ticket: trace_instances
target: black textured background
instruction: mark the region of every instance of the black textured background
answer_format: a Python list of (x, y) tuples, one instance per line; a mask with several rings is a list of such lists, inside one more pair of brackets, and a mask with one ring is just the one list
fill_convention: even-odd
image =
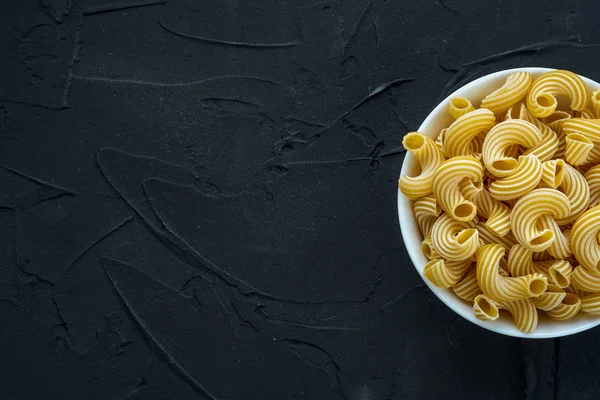
[(396, 181), (402, 160), (401, 136), (416, 128), (441, 97), (471, 79), (496, 70), (522, 66), (563, 67), (600, 81), (600, 3), (595, 1), (339, 0), (27, 0), (0, 0), (0, 399), (348, 399), (597, 399), (600, 395), (600, 329), (558, 340), (522, 341), (487, 332), (454, 315), (422, 284), (403, 248), (396, 216)]

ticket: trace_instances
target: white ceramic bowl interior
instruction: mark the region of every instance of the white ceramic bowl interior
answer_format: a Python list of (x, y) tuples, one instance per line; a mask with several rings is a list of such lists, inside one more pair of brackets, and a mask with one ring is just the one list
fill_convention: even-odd
[[(416, 269), (426, 283), (436, 296), (450, 308), (464, 318), (486, 329), (509, 336), (529, 338), (552, 338), (564, 336), (587, 330), (600, 324), (600, 316), (594, 316), (580, 312), (574, 319), (566, 321), (557, 321), (549, 319), (541, 311), (538, 327), (533, 333), (527, 334), (520, 331), (515, 327), (511, 317), (508, 313), (502, 312), (502, 316), (497, 321), (481, 321), (474, 316), (471, 303), (464, 301), (455, 295), (451, 289), (442, 289), (431, 284), (423, 275), (423, 269), (428, 260), (422, 252), (420, 245), (423, 238), (420, 232), (412, 211), (412, 202), (398, 190), (398, 207), (399, 221), (403, 239), (409, 255)], [(513, 69), (501, 71), (487, 75), (469, 83), (452, 93), (438, 105), (428, 116), (419, 128), (418, 131), (432, 138), (436, 137), (440, 130), (449, 126), (453, 120), (448, 111), (448, 101), (454, 97), (463, 97), (469, 99), (477, 108), (484, 96), (501, 87), (510, 74), (521, 71), (527, 71), (535, 78), (546, 72), (553, 70), (549, 68), (530, 67)], [(419, 172), (419, 167), (415, 157), (409, 153), (405, 156), (400, 175), (413, 175)], [(593, 90), (600, 88), (600, 84), (587, 78), (582, 77), (586, 84)]]

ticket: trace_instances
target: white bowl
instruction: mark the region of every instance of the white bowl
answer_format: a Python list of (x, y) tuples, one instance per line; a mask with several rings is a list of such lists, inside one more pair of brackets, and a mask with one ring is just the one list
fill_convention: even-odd
[[(535, 338), (552, 338), (564, 336), (587, 330), (600, 324), (600, 317), (580, 312), (574, 319), (566, 321), (557, 321), (549, 319), (541, 311), (538, 327), (533, 333), (523, 333), (515, 327), (511, 317), (506, 313), (502, 313), (501, 317), (495, 321), (481, 321), (474, 316), (471, 303), (464, 301), (454, 294), (452, 290), (439, 288), (431, 284), (423, 275), (423, 269), (428, 260), (422, 252), (420, 245), (423, 239), (412, 211), (412, 201), (407, 198), (398, 190), (398, 210), (400, 226), (403, 239), (409, 255), (416, 269), (426, 283), (438, 298), (456, 313), (475, 324), (491, 331), (514, 337)], [(436, 137), (440, 130), (450, 125), (453, 120), (448, 111), (448, 101), (454, 97), (463, 97), (469, 99), (477, 107), (482, 98), (501, 86), (510, 74), (521, 71), (527, 71), (535, 78), (546, 72), (554, 69), (532, 67), (530, 68), (519, 68), (501, 71), (487, 75), (465, 85), (448, 96), (430, 113), (420, 127), (418, 131), (432, 138)], [(401, 171), (401, 175), (418, 173), (418, 164), (414, 156), (408, 152), (404, 160)], [(600, 88), (600, 84), (587, 78), (582, 77), (586, 84), (593, 90)]]

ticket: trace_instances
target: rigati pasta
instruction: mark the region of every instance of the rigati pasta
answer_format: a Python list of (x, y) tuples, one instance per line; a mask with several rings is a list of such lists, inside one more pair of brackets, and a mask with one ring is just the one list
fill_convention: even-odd
[[(582, 312), (600, 316), (600, 90), (591, 92), (579, 76), (569, 71), (557, 70), (542, 75), (533, 81), (528, 72), (511, 74), (502, 86), (485, 97), (479, 105), (467, 98), (455, 97), (447, 105), (454, 122), (439, 132), (435, 141), (417, 131), (405, 135), (403, 146), (416, 157), (421, 169), (415, 176), (401, 176), (398, 185), (403, 194), (414, 201), (413, 212), (423, 238), (420, 249), (430, 259), (423, 271), (423, 276), (437, 287), (451, 288), (459, 298), (472, 303), (475, 317), (487, 321), (497, 320), (503, 311), (511, 314), (517, 328), (526, 333), (533, 332), (538, 324), (538, 312), (556, 320), (567, 320)], [(565, 108), (556, 96), (567, 96), (570, 105)]]

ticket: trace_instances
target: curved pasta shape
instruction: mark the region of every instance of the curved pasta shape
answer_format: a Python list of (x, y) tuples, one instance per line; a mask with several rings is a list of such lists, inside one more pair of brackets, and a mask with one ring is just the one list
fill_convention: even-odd
[(507, 155), (506, 152), (508, 148), (514, 145), (519, 145), (528, 149), (538, 145), (541, 141), (541, 132), (532, 124), (523, 120), (512, 120), (512, 119), (500, 123), (493, 127), (488, 133), (484, 141), (482, 155), (484, 164), (489, 171), (497, 177), (506, 177), (512, 175), (518, 164), (516, 159)]
[(497, 180), (490, 185), (489, 190), (492, 197), (502, 201), (516, 199), (533, 190), (539, 183), (542, 177), (542, 165), (539, 159), (533, 155), (525, 155), (519, 157), (517, 166), (512, 174), (508, 177)]
[(456, 221), (447, 214), (443, 214), (437, 220), (432, 229), (431, 236), (435, 250), (446, 260), (455, 261), (465, 260), (473, 256), (479, 245), (478, 231), (467, 224), (468, 223)]
[(499, 311), (501, 307), (500, 303), (485, 295), (481, 294), (474, 299), (473, 310), (475, 316), (479, 319), (485, 321), (493, 321), (497, 319), (500, 315)]
[(594, 113), (596, 118), (600, 118), (600, 89), (598, 89), (593, 92), (591, 96), (591, 102)]
[(572, 252), (569, 239), (567, 237), (555, 220), (549, 215), (545, 214), (540, 216), (537, 223), (539, 230), (551, 232), (554, 239), (546, 251), (553, 257), (559, 259), (567, 258), (571, 256)]
[(600, 315), (600, 293), (595, 293), (593, 294), (589, 294), (585, 296), (581, 299), (581, 308), (584, 312), (595, 315)]
[(514, 106), (507, 112), (506, 119), (521, 119), (531, 123), (539, 129), (542, 135), (542, 139), (539, 144), (527, 150), (523, 155), (532, 154), (538, 157), (543, 162), (551, 159), (558, 149), (559, 144), (558, 135), (550, 127), (536, 118), (529, 112), (524, 104), (519, 104)]
[(433, 244), (433, 240), (432, 240), (431, 236), (428, 236), (422, 240), (421, 245), (421, 250), (426, 257), (430, 260), (433, 260), (441, 258), (441, 255), (438, 253)]
[(457, 97), (450, 100), (448, 108), (451, 115), (455, 120), (466, 114), (470, 112), (475, 111), (475, 109), (471, 102), (465, 98)]
[(578, 266), (573, 270), (572, 281), (573, 286), (583, 291), (592, 293), (596, 292), (600, 292), (600, 273), (592, 272), (580, 266)]
[(546, 290), (547, 284), (547, 278), (541, 274), (536, 273), (518, 277), (504, 277), (498, 273), (500, 261), (506, 252), (501, 245), (486, 245), (478, 249), (476, 257), (477, 261), (476, 268), (478, 282), (481, 289), (488, 296), (499, 301), (511, 301), (539, 296)]
[(535, 80), (526, 98), (526, 104), (528, 109), (535, 117), (540, 118), (546, 117), (550, 115), (556, 110), (558, 103), (555, 96), (560, 95), (566, 95), (571, 101), (570, 108), (579, 111), (586, 109), (590, 98), (590, 94), (586, 84), (578, 75), (566, 70), (556, 70), (545, 74)]
[(593, 111), (587, 109), (579, 112), (579, 118), (588, 119), (595, 119), (596, 117)]
[(498, 310), (503, 309), (508, 311), (512, 315), (516, 328), (525, 333), (531, 333), (536, 329), (538, 322), (538, 314), (535, 305), (531, 299), (523, 299), (514, 301), (498, 302), (488, 296), (480, 295), (474, 299), (473, 311), (477, 318), (483, 320), (492, 321), (498, 318), (499, 314)]
[(503, 86), (486, 96), (481, 103), (481, 107), (489, 109), (495, 114), (499, 114), (504, 112), (525, 97), (531, 85), (532, 81), (531, 75), (527, 72), (517, 72), (509, 76)]
[(472, 260), (450, 261), (442, 259), (433, 260), (426, 264), (423, 271), (423, 275), (434, 285), (443, 288), (448, 288), (454, 286), (461, 280), (472, 264)]
[(452, 289), (456, 295), (464, 300), (472, 302), (478, 295), (482, 293), (477, 281), (476, 270), (475, 268), (471, 268), (465, 275), (457, 284), (452, 287)]
[(594, 146), (591, 140), (584, 136), (584, 135), (574, 133), (566, 135), (565, 140), (565, 160), (570, 164), (574, 166), (578, 166), (587, 163), (589, 155)]
[(507, 235), (510, 231), (510, 209), (503, 203), (493, 198), (489, 192), (482, 187), (475, 186), (472, 181), (461, 181), (459, 185), (460, 191), (467, 199), (475, 204), (477, 208), (477, 213), (486, 219), (485, 225), (489, 231), (495, 235), (500, 236)]
[(567, 293), (561, 302), (561, 303), (551, 310), (546, 311), (547, 315), (551, 318), (557, 320), (567, 320), (572, 318), (581, 310), (582, 304), (582, 300), (577, 296), (571, 293)]
[(557, 189), (562, 183), (564, 177), (565, 163), (563, 160), (559, 159), (560, 160), (553, 160), (545, 161), (542, 165), (542, 175), (541, 179), (544, 184), (550, 188)]
[[(543, 215), (548, 215), (554, 218), (564, 218), (570, 213), (570, 205), (568, 197), (556, 189), (543, 188), (534, 190), (520, 198), (515, 205), (511, 214), (511, 228), (518, 242), (530, 251), (539, 252), (548, 249), (556, 239), (555, 234), (551, 228), (547, 227), (540, 229), (538, 226), (538, 222)], [(555, 229), (561, 232), (557, 225)]]
[(600, 257), (600, 245), (598, 242), (598, 234), (600, 231), (600, 206), (596, 206), (583, 213), (581, 216), (573, 225), (571, 232), (571, 245), (574, 255), (583, 267), (594, 273), (600, 273), (599, 269)]
[(432, 193), (433, 185), (434, 173), (444, 160), (443, 154), (441, 151), (430, 138), (418, 132), (410, 132), (403, 139), (403, 146), (416, 157), (421, 168), (420, 174), (414, 177), (410, 177), (405, 175), (401, 176), (398, 182), (398, 187), (404, 195), (413, 200)]
[(567, 293), (559, 287), (555, 285), (548, 285), (547, 290), (543, 294), (538, 297), (532, 299), (533, 303), (537, 309), (548, 311), (553, 309), (559, 306), (567, 295)]
[(464, 179), (476, 182), (482, 181), (483, 175), (483, 168), (480, 162), (472, 156), (461, 156), (454, 157), (442, 163), (435, 172), (433, 182), (433, 192), (445, 212), (458, 221), (467, 222), (472, 220), (476, 214), (476, 207), (474, 203), (466, 199), (459, 190), (459, 183)]
[(443, 128), (445, 129), (441, 129), (440, 132), (436, 138), (435, 143), (442, 152), (445, 157), (445, 155), (443, 152), (443, 142), (445, 135), (447, 131), (447, 128)]
[(430, 235), (433, 225), (442, 211), (441, 207), (433, 195), (426, 195), (428, 196), (421, 197), (416, 200), (413, 205), (413, 211), (414, 215), (423, 237), (427, 237)]
[(591, 141), (596, 142), (600, 141), (600, 120), (596, 119), (572, 118), (565, 121), (562, 125), (562, 129), (566, 135), (573, 134), (579, 134), (584, 136)]
[(502, 236), (498, 236), (491, 232), (485, 224), (481, 222), (475, 225), (475, 229), (477, 229), (479, 233), (479, 239), (485, 244), (496, 244), (501, 245), (508, 252), (517, 242), (512, 233), (508, 233)]
[(522, 246), (518, 244), (510, 249), (507, 259), (507, 267), (510, 275), (515, 277), (538, 273), (546, 276), (549, 282), (560, 288), (568, 287), (571, 281), (572, 269), (571, 264), (566, 260), (558, 260), (536, 261), (533, 259), (534, 253)]
[(564, 164), (564, 173), (560, 188), (564, 194), (568, 197), (570, 205), (570, 211), (566, 218), (556, 218), (556, 222), (560, 225), (565, 225), (574, 222), (588, 207), (590, 199), (590, 192), (588, 183), (583, 175), (573, 167), (568, 164)]
[(574, 294), (578, 297), (582, 299), (586, 296), (590, 294), (591, 293), (582, 290), (576, 287), (572, 284), (566, 288), (565, 287), (565, 292)]
[(471, 142), (476, 137), (482, 132), (488, 132), (494, 125), (496, 121), (494, 114), (490, 111), (486, 109), (480, 109), (468, 113), (460, 117), (450, 125), (446, 133), (443, 141), (444, 149), (444, 154), (449, 157), (463, 156), (470, 155), (474, 155)]
[(588, 184), (590, 195), (590, 199), (589, 206), (593, 207), (597, 206), (600, 202), (600, 164), (591, 168), (586, 172), (584, 176)]

